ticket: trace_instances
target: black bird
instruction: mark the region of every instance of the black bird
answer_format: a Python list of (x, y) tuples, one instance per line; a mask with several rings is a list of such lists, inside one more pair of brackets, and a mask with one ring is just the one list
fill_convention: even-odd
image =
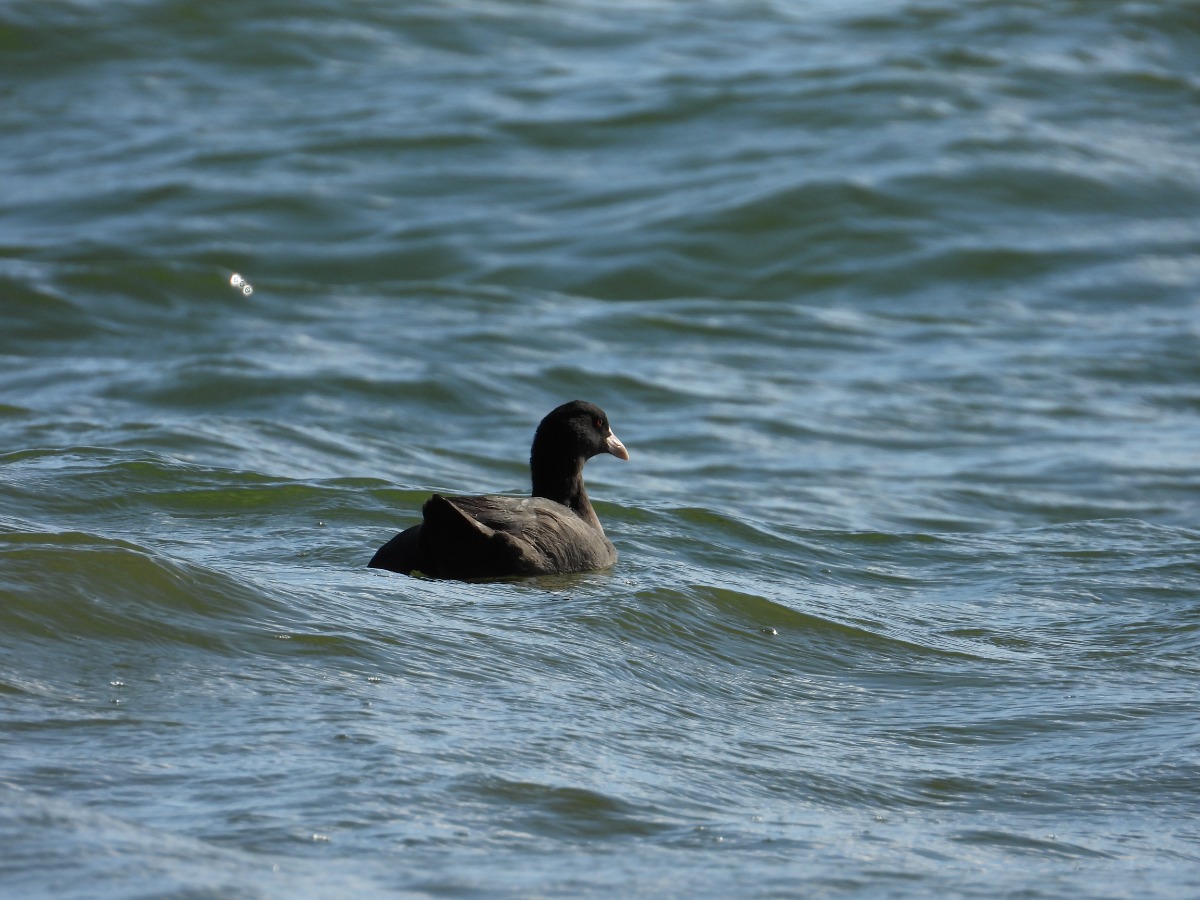
[(532, 497), (526, 498), (500, 496), (448, 497), (435, 494), (422, 506), (423, 522), (397, 535), (377, 551), (368, 566), (408, 574), (418, 572), (429, 577), (463, 580), (590, 571), (614, 565), (618, 553), (605, 535), (588, 497), (581, 473), (587, 459), (605, 452), (627, 461), (630, 453), (613, 433), (606, 412), (590, 402), (575, 400), (557, 407), (544, 418), (536, 430), (531, 451)]

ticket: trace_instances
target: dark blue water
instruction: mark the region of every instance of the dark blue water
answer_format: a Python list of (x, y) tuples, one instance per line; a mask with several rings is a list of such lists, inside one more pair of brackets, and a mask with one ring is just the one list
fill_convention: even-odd
[[(7, 2), (0, 14), (0, 894), (24, 897), (593, 896), (1190, 897), (1200, 893), (1200, 527), (1200, 7), (1182, 2), (609, 3), (131, 2)], [(416, 580), (364, 568), (376, 547), (414, 520), (430, 492), (524, 492), (531, 432), (545, 411), (576, 396), (602, 404), (633, 458), (589, 463), (588, 490), (622, 558), (610, 572), (482, 585)]]

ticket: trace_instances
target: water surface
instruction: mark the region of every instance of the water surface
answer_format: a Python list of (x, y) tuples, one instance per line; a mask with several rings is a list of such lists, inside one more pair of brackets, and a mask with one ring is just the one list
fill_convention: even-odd
[[(1200, 889), (1198, 666), (1200, 338), (1200, 12), (1183, 2), (591, 3), (270, 3), (12, 2), (0, 9), (0, 840), (0, 888), (19, 896), (1192, 896)], [(375, 548), (415, 518), (430, 491), (523, 492), (532, 427), (549, 408), (576, 396), (604, 405), (633, 459), (594, 459), (587, 484), (622, 560), (608, 573), (479, 585), (420, 581), (364, 568)]]

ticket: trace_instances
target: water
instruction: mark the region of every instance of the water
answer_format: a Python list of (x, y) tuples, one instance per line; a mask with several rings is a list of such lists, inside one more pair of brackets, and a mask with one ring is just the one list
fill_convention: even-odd
[[(1189, 897), (1200, 891), (1200, 727), (1196, 699), (1200, 618), (1200, 296), (1200, 9), (1186, 2), (564, 3), (9, 2), (0, 7), (0, 889), (11, 896), (856, 896)], [(633, 459), (594, 459), (587, 483), (622, 559), (612, 572), (481, 586), (418, 581), (364, 568), (375, 548), (414, 519), (430, 491), (523, 491), (531, 429), (552, 406), (578, 395), (604, 405)]]

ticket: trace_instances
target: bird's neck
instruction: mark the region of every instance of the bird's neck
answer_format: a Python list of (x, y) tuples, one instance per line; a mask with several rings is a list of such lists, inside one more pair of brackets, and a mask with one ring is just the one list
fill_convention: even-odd
[(583, 479), (584, 459), (572, 460), (565, 463), (551, 464), (546, 461), (539, 461), (536, 448), (530, 463), (533, 473), (532, 496), (544, 498), (566, 506), (571, 509), (587, 523), (602, 531), (600, 523), (590, 503)]

